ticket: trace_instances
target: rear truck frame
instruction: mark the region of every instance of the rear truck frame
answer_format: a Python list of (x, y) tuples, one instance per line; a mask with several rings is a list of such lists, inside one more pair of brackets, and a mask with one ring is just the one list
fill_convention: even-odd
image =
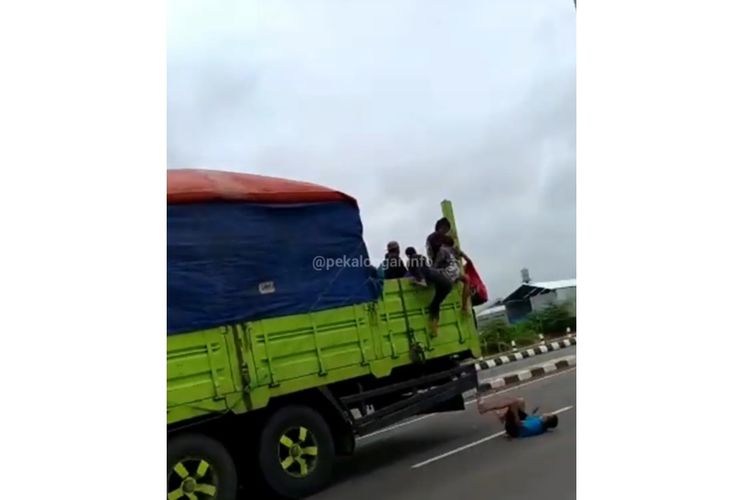
[[(301, 498), (323, 489), (331, 478), (336, 458), (353, 454), (356, 438), (392, 425), (416, 415), (464, 409), (463, 393), (477, 388), (477, 376), (472, 359), (479, 356), (479, 344), (474, 316), (461, 314), (461, 285), (455, 287), (442, 304), (439, 336), (430, 337), (426, 310), (435, 290), (414, 286), (410, 279), (385, 280), (382, 298), (375, 302), (303, 314), (256, 321), (167, 337), (167, 500), (234, 500), (240, 488), (250, 491), (251, 497)], [(456, 237), (456, 227), (450, 202), (442, 202), (442, 214), (450, 220)]]

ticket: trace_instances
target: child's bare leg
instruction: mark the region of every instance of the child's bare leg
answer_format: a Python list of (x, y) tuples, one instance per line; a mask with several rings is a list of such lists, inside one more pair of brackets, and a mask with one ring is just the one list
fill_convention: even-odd
[(508, 409), (507, 408), (503, 410), (494, 410), (494, 412), (498, 419), (503, 423), (507, 414)]
[(462, 307), (461, 309), (464, 314), (468, 314), (470, 306), (470, 293), (471, 291), (468, 278), (465, 274), (460, 279), (463, 284), (462, 289)]
[(495, 410), (495, 411), (504, 410), (511, 406), (515, 404), (523, 404), (523, 400), (520, 398), (511, 398), (499, 399), (498, 401), (490, 402), (485, 401), (484, 398), (480, 398), (477, 404), (478, 409), (480, 414)]
[(526, 411), (525, 403), (525, 399), (521, 397), (519, 397), (518, 399), (517, 397), (518, 408), (525, 413)]

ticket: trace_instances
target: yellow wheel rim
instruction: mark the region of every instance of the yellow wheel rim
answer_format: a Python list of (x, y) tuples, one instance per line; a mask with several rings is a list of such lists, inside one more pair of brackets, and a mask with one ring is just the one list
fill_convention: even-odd
[(308, 476), (315, 468), (317, 464), (318, 450), (317, 440), (312, 432), (304, 426), (298, 426), (289, 428), (279, 436), (278, 451), (278, 459), (281, 467), (288, 475), (298, 478), (302, 478)]
[(209, 462), (204, 459), (195, 457), (186, 457), (176, 463), (168, 473), (167, 500), (205, 500), (216, 498), (217, 490), (218, 476), (215, 469)]

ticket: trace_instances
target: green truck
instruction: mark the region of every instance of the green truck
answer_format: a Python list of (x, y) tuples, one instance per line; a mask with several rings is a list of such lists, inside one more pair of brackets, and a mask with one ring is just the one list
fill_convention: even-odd
[[(427, 308), (434, 290), (415, 286), (410, 278), (381, 281), (376, 300), (276, 316), (271, 313), (256, 318), (167, 335), (167, 499), (235, 499), (241, 487), (257, 495), (272, 494), (287, 498), (301, 498), (324, 488), (331, 478), (336, 458), (354, 453), (356, 438), (419, 414), (464, 409), (463, 393), (476, 388), (477, 377), (472, 359), (479, 356), (480, 350), (474, 317), (461, 312), (460, 286), (456, 286), (441, 306), (439, 335), (429, 336)], [(194, 196), (201, 186), (195, 172), (183, 171), (169, 178), (168, 210), (174, 203), (209, 203), (223, 202), (204, 195)], [(171, 284), (168, 276), (168, 302), (183, 303), (185, 293)], [(184, 244), (171, 241), (172, 225), (168, 229), (170, 267)], [(458, 236), (450, 202), (443, 201), (441, 213), (452, 222), (454, 238)], [(191, 235), (201, 223), (194, 212), (183, 218)], [(277, 283), (261, 283), (259, 301), (281, 286)], [(252, 203), (279, 201), (262, 195), (245, 197)], [(251, 175), (242, 181), (258, 187)], [(191, 311), (202, 315), (211, 305)], [(222, 199), (238, 200), (220, 190)], [(313, 195), (310, 203), (318, 203)]]

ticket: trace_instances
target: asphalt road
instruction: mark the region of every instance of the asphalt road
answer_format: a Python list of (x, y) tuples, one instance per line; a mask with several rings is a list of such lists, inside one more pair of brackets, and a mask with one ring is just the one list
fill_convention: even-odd
[[(510, 441), (504, 436), (493, 436), (504, 429), (492, 415), (479, 415), (473, 403), (465, 411), (429, 415), (359, 439), (354, 457), (341, 461), (337, 468), (335, 483), (326, 490), (311, 498), (318, 500), (418, 499), (453, 500), (463, 497), (512, 500), (575, 499), (576, 424), (575, 369), (570, 369), (505, 391), (505, 395), (523, 396), (527, 399), (529, 407), (540, 406), (542, 412), (560, 410), (560, 425), (556, 430), (539, 437)], [(494, 376), (558, 357), (575, 354), (575, 347), (490, 370)]]

